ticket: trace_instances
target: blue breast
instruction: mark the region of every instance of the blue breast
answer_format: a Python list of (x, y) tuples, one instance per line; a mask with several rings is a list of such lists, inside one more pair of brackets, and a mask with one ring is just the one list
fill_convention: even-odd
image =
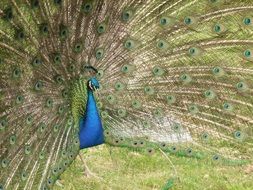
[(91, 90), (88, 90), (88, 97), (86, 106), (86, 110), (83, 117), (80, 120), (79, 125), (80, 129), (79, 134), (80, 145), (80, 149), (91, 147), (105, 143), (104, 142), (104, 140), (103, 131), (101, 119), (96, 105), (95, 99)]

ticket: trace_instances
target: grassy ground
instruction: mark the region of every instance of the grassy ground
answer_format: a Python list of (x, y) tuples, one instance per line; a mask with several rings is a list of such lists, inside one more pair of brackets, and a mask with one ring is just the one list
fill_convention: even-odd
[(55, 186), (54, 190), (138, 190), (161, 190), (170, 177), (175, 177), (175, 168), (179, 178), (174, 179), (174, 184), (171, 190), (253, 190), (253, 173), (245, 174), (249, 166), (225, 166), (221, 164), (214, 163), (210, 160), (199, 160), (191, 158), (180, 157), (169, 155), (169, 157), (173, 163), (174, 167), (170, 163), (159, 151), (150, 156), (120, 148), (110, 148), (106, 146), (99, 146), (101, 147), (89, 149), (87, 152), (82, 153), (91, 171), (102, 179), (98, 179), (94, 177), (88, 178), (84, 176), (83, 171), (84, 171), (82, 163), (78, 156), (76, 160), (61, 177), (62, 178), (61, 182), (65, 187)]

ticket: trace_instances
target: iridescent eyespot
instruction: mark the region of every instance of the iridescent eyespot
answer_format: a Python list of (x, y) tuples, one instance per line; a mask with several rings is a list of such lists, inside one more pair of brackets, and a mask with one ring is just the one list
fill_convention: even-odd
[(11, 145), (14, 145), (16, 142), (16, 135), (14, 134), (15, 135), (11, 135), (9, 139)]
[(53, 107), (53, 99), (52, 98), (48, 98), (47, 97), (46, 102), (45, 104), (47, 108), (49, 108)]
[(61, 39), (66, 39), (68, 37), (69, 33), (69, 31), (67, 27), (63, 25), (60, 25), (60, 28), (59, 35)]
[(165, 72), (166, 71), (162, 68), (158, 66), (154, 66), (156, 67), (153, 67), (152, 72), (155, 76), (163, 76)]
[(192, 19), (190, 17), (186, 17), (184, 18), (184, 22), (186, 25), (190, 25), (192, 23)]
[(31, 152), (31, 147), (28, 145), (27, 144), (24, 148), (24, 151), (26, 155), (29, 155)]
[(124, 47), (129, 50), (134, 49), (135, 45), (135, 44), (134, 40), (129, 39), (124, 42)]
[(82, 52), (83, 48), (83, 46), (81, 42), (77, 42), (74, 47), (74, 52), (77, 53), (78, 53)]
[(34, 8), (38, 8), (39, 6), (39, 0), (30, 0), (31, 7)]
[(43, 36), (47, 36), (49, 33), (49, 28), (47, 23), (42, 23), (44, 24), (41, 24), (39, 28), (40, 32)]
[(56, 64), (60, 64), (61, 62), (61, 55), (58, 53), (57, 53), (53, 55), (53, 62)]
[(12, 19), (13, 19), (13, 12), (11, 7), (8, 7), (10, 8), (6, 8), (3, 12), (4, 12), (4, 17), (3, 18), (8, 21)]
[(20, 29), (21, 30), (17, 30), (16, 33), (16, 37), (18, 40), (22, 40), (26, 37), (25, 36), (24, 30)]
[(57, 5), (61, 5), (62, 1), (63, 0), (54, 0), (54, 3)]
[(41, 91), (43, 87), (43, 82), (39, 80), (39, 81), (36, 82), (34, 88), (36, 91)]
[(13, 78), (15, 78), (16, 79), (21, 77), (21, 69), (19, 68), (15, 68), (13, 71), (13, 75), (12, 73)]
[(16, 98), (16, 104), (22, 104), (24, 100), (24, 97), (22, 95), (18, 95)]
[(244, 51), (244, 56), (247, 58), (251, 57), (252, 53), (251, 50), (248, 49)]
[(243, 19), (243, 23), (246, 25), (251, 25), (252, 21), (251, 22), (251, 18), (247, 17)]
[(21, 174), (21, 180), (23, 181), (27, 180), (27, 176), (28, 178), (27, 172), (23, 171)]
[(106, 25), (104, 23), (100, 23), (102, 24), (99, 24), (97, 28), (97, 32), (100, 34), (105, 33), (106, 29)]
[(42, 60), (38, 57), (35, 57), (33, 61), (32, 60), (32, 65), (35, 67), (40, 66), (42, 64)]
[(101, 60), (104, 56), (104, 50), (102, 48), (98, 48), (95, 52), (95, 56), (97, 60)]
[(81, 6), (81, 11), (85, 13), (90, 13), (92, 11), (93, 7), (92, 3), (88, 2), (89, 3), (83, 3)]
[(124, 10), (122, 13), (122, 17), (121, 17), (123, 21), (127, 22), (128, 21), (132, 19), (133, 15), (133, 11), (131, 10)]

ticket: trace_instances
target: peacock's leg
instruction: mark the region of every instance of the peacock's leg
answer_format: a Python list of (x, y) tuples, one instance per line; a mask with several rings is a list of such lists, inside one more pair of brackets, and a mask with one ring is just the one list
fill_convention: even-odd
[(245, 173), (248, 174), (253, 173), (253, 165), (250, 165), (245, 168)]
[(83, 164), (84, 168), (84, 173), (86, 177), (94, 177), (100, 179), (102, 178), (99, 177), (95, 174), (91, 172), (91, 171), (87, 165), (87, 164), (82, 155), (82, 154), (79, 153), (79, 155), (80, 159)]

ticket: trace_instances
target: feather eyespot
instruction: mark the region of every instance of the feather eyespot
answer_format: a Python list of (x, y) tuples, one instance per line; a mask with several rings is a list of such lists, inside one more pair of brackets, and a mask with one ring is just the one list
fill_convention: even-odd
[(220, 156), (218, 155), (214, 155), (213, 158), (214, 161), (218, 161), (220, 158)]
[(11, 21), (9, 20), (13, 19), (14, 15), (13, 17), (13, 11), (11, 7), (6, 8), (3, 12), (4, 12), (4, 17), (3, 18), (8, 21)]
[(42, 60), (38, 57), (35, 57), (33, 61), (32, 60), (32, 65), (35, 67), (40, 66), (42, 64)]
[(41, 82), (40, 80), (36, 82), (34, 88), (36, 91), (41, 91), (44, 85), (42, 81)]
[(1, 163), (2, 167), (2, 168), (6, 168), (8, 166), (9, 162), (7, 159), (3, 159)]
[(148, 155), (153, 155), (155, 151), (153, 148), (149, 148), (146, 150)]
[(83, 3), (81, 6), (81, 11), (85, 13), (90, 13), (91, 12), (93, 8), (92, 3)]
[(252, 23), (252, 22), (251, 18), (247, 17), (243, 19), (243, 23), (246, 25), (251, 25)]
[(121, 15), (122, 21), (127, 22), (131, 20), (133, 16), (133, 11), (131, 10), (124, 10), (122, 13), (122, 17)]
[(31, 6), (33, 8), (38, 8), (39, 6), (39, 0), (30, 0)]
[(77, 42), (74, 46), (74, 51), (75, 53), (79, 53), (82, 52), (83, 48), (83, 46), (81, 42)]

